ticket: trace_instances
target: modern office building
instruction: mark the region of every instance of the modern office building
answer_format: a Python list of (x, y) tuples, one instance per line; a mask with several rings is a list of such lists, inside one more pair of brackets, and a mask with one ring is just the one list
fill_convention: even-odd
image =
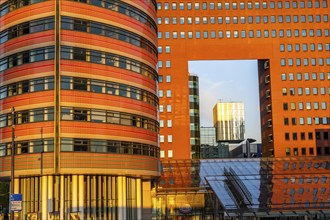
[(160, 129), (160, 134), (165, 136), (172, 135), (172, 142), (161, 143), (161, 148), (166, 151), (173, 150), (173, 158), (190, 158), (189, 100), (188, 77), (188, 61), (201, 60), (258, 60), (260, 108), (263, 152), (263, 156), (285, 157), (300, 156), (312, 156), (329, 154), (329, 141), (319, 141), (329, 139), (329, 102), (330, 58), (329, 53), (330, 47), (329, 40), (329, 0), (260, 1), (252, 0), (228, 1), (221, 0), (197, 1), (180, 1), (158, 0), (158, 35), (159, 69), (160, 77), (171, 76), (171, 82), (160, 82), (159, 89), (172, 91), (172, 97), (160, 98), (160, 106), (164, 107), (171, 106), (171, 112), (160, 112), (160, 118), (172, 119), (172, 129)]
[(216, 140), (219, 142), (235, 142), (244, 140), (245, 132), (244, 106), (244, 102), (217, 102), (213, 109), (213, 124), (216, 130)]
[(215, 127), (201, 127), (200, 129), (200, 133), (201, 145), (206, 145), (213, 146), (217, 145), (216, 138), (216, 131)]
[(191, 154), (191, 158), (200, 158), (200, 122), (199, 105), (200, 107), (199, 100), (199, 79), (197, 75), (189, 74), (189, 101), (190, 129), (190, 136)]
[[(149, 1), (57, 0), (30, 0), (6, 1), (0, 0), (0, 7), (0, 141), (0, 178), (9, 180), (11, 173), (11, 155), (15, 152), (14, 167), (14, 193), (21, 193), (23, 197), (23, 207), (19, 219), (36, 216), (43, 220), (55, 217), (60, 220), (78, 216), (82, 219), (151, 219), (151, 186), (154, 178), (159, 176), (159, 155), (157, 110), (158, 106), (157, 87), (157, 47), (156, 4), (154, 0)], [(16, 151), (13, 152), (12, 140)]]

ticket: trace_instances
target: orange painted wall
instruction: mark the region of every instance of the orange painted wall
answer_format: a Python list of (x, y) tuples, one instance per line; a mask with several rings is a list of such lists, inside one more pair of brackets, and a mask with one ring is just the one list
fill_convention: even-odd
[[(173, 119), (173, 128), (161, 128), (160, 135), (165, 135), (165, 143), (161, 143), (161, 150), (165, 150), (165, 159), (169, 150), (174, 150), (173, 159), (185, 159), (190, 158), (189, 127), (188, 82), (188, 61), (199, 60), (249, 60), (270, 59), (270, 80), (272, 112), (270, 113), (274, 124), (271, 129), (262, 130), (263, 139), (273, 132), (273, 142), (275, 150), (274, 157), (285, 157), (285, 148), (299, 148), (298, 156), (301, 156), (301, 147), (313, 148), (316, 154), (315, 137), (313, 141), (294, 140), (284, 141), (284, 132), (289, 132), (291, 136), (293, 132), (306, 132), (315, 132), (315, 128), (329, 128), (329, 124), (306, 126), (306, 117), (317, 116), (325, 116), (329, 118), (329, 94), (320, 96), (289, 96), (283, 97), (281, 93), (283, 87), (293, 87), (297, 91), (297, 87), (324, 87), (328, 88), (330, 79), (311, 81), (313, 80), (299, 82), (281, 81), (281, 73), (310, 72), (324, 72), (326, 78), (329, 71), (329, 65), (303, 66), (289, 66), (281, 67), (280, 58), (309, 58), (329, 57), (329, 50), (302, 52), (302, 47), (300, 52), (280, 52), (280, 44), (294, 44), (299, 43), (301, 48), (302, 43), (322, 43), (324, 48), (329, 38), (323, 35), (319, 37), (302, 37), (301, 30), (318, 29), (329, 29), (329, 22), (315, 23), (315, 14), (321, 15), (323, 20), (323, 15), (329, 15), (329, 7), (307, 8), (307, 1), (305, 9), (285, 9), (283, 4), (283, 9), (271, 8), (263, 9), (260, 1), (260, 9), (255, 9), (253, 0), (253, 9), (247, 9), (247, 1), (237, 1), (237, 9), (232, 9), (232, 1), (229, 1), (231, 10), (225, 10), (225, 1), (171, 1), (159, 0), (161, 8), (158, 12), (158, 17), (162, 19), (162, 23), (158, 27), (163, 37), (157, 43), (163, 48), (163, 52), (159, 54), (159, 60), (163, 62), (163, 67), (159, 69), (159, 74), (164, 77), (169, 74), (172, 78), (172, 83), (159, 83), (159, 90), (172, 90), (172, 98), (160, 98), (160, 105), (172, 105), (172, 113), (160, 113), (160, 120)], [(312, 102), (318, 101), (327, 102), (327, 110), (284, 111), (282, 106), (285, 99), (288, 103), (308, 100)], [(283, 117), (295, 118), (305, 117), (305, 125), (283, 126)], [(314, 23), (293, 23), (293, 15), (298, 15), (300, 20), (300, 15), (314, 15)], [(294, 30), (299, 29), (300, 37), (278, 37), (281, 29), (285, 30), (289, 29)], [(270, 23), (270, 15), (283, 15), (284, 23)], [(264, 31), (269, 29), (269, 38), (256, 38), (256, 30)], [(166, 140), (167, 135), (173, 135), (173, 142), (169, 144)], [(223, 24), (217, 24), (218, 15), (223, 17)], [(196, 40), (195, 31), (201, 31), (201, 38)], [(245, 16), (246, 24), (240, 24), (240, 16)], [(247, 16), (253, 16), (253, 24), (248, 24)], [(241, 30), (246, 30), (247, 38), (241, 38)], [(248, 30), (254, 30), (254, 38), (249, 38)], [(285, 19), (287, 15), (291, 15), (291, 22), (286, 24)], [(194, 10), (194, 3), (200, 3), (200, 10)], [(239, 31), (239, 38), (233, 38), (233, 31)], [(165, 46), (171, 46), (171, 53), (165, 53)], [(271, 37), (271, 30), (277, 30), (276, 38)], [(225, 16), (231, 17), (231, 24), (226, 24)], [(218, 11), (216, 2), (221, 2), (223, 8)], [(165, 64), (167, 60), (171, 61), (171, 67), (166, 69)], [(233, 16), (238, 16), (238, 24), (233, 24)], [(256, 25), (256, 16), (261, 16), (261, 23)], [(188, 31), (193, 31), (193, 39), (188, 39)], [(203, 31), (208, 31), (208, 39), (203, 39)], [(216, 31), (216, 39), (211, 39), (211, 31)], [(183, 2), (185, 6), (184, 10), (179, 9), (179, 2)], [(203, 24), (202, 17), (208, 17), (208, 24)], [(207, 2), (207, 10), (202, 9), (202, 2)], [(211, 10), (208, 5), (215, 2), (215, 9)], [(245, 9), (240, 9), (240, 2), (245, 2)], [(263, 23), (263, 16), (268, 16), (268, 23)], [(223, 31), (223, 38), (218, 38), (218, 31)], [(226, 31), (231, 31), (231, 38), (226, 38)], [(170, 39), (165, 39), (165, 32), (170, 32)], [(180, 39), (180, 32), (185, 32), (185, 39)], [(195, 24), (196, 16), (200, 17), (200, 24)], [(210, 24), (211, 16), (215, 17), (215, 24)], [(192, 9), (187, 11), (187, 5), (192, 2)], [(169, 10), (164, 10), (164, 3), (169, 4)], [(177, 24), (172, 23), (172, 17), (177, 17)], [(178, 37), (173, 39), (173, 31), (177, 31)], [(188, 17), (192, 17), (192, 24), (187, 24)], [(180, 16), (185, 19), (184, 24), (180, 24)], [(169, 24), (164, 24), (164, 18), (169, 18)], [(176, 10), (172, 10), (172, 3), (176, 3)]]

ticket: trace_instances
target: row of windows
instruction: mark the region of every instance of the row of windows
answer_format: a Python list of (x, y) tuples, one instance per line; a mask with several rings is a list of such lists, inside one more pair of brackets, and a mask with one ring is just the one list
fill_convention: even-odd
[[(166, 75), (165, 78), (165, 82), (167, 83), (171, 82), (171, 76), (170, 75)], [(163, 81), (163, 75), (159, 75), (159, 83), (162, 83)]]
[[(110, 111), (94, 109), (87, 109), (67, 107), (61, 107), (61, 120), (66, 121), (87, 121), (91, 122), (104, 123), (117, 124), (143, 128), (157, 132), (159, 130), (157, 121), (147, 118), (136, 115), (114, 111)], [(14, 124), (23, 124), (35, 122), (50, 121), (54, 120), (54, 107), (48, 107), (46, 108), (42, 108), (34, 109), (19, 111), (15, 112), (14, 119)], [(12, 125), (12, 113), (0, 115), (0, 128)]]
[[(172, 97), (172, 95), (171, 90), (166, 90), (166, 97)], [(160, 98), (164, 97), (164, 93), (163, 90), (159, 90), (158, 93), (158, 94)]]
[[(14, 117), (14, 124), (23, 124), (36, 122), (49, 121), (53, 121), (54, 119), (54, 108), (52, 107), (46, 107), (44, 108), (31, 109), (29, 110), (16, 111)], [(9, 114), (4, 114), (0, 115), (0, 128), (12, 125), (12, 121), (13, 121), (12, 117), (12, 113), (7, 113)]]
[[(172, 127), (172, 120), (167, 120), (167, 127), (170, 128)], [(160, 123), (160, 127), (164, 127), (164, 120), (160, 120), (159, 123)]]
[(309, 65), (314, 66), (319, 65), (317, 66), (322, 66), (326, 64), (328, 67), (330, 64), (330, 57), (325, 58), (321, 57), (317, 58), (298, 58), (292, 59), (294, 58), (290, 58), (284, 59), (286, 58), (281, 58), (280, 62), (281, 66), (311, 66)]
[[(165, 62), (165, 66), (166, 68), (170, 68), (171, 66), (171, 61), (170, 60), (166, 60)], [(158, 62), (158, 68), (163, 68), (163, 62), (164, 61), (160, 60)]]
[[(287, 44), (285, 49), (285, 44), (280, 44), (280, 51), (283, 52), (288, 51), (286, 52), (291, 52), (294, 50), (297, 52), (304, 51), (304, 52), (308, 51), (308, 46), (310, 51), (316, 51), (314, 50), (320, 51), (324, 51), (322, 50), (329, 51), (330, 51), (330, 44), (328, 43), (323, 44), (321, 43), (316, 44), (312, 43), (309, 44), (305, 43), (301, 44), (297, 43), (295, 44)], [(315, 31), (312, 29), (311, 29), (311, 30)]]
[[(52, 139), (33, 139), (35, 140), (24, 141), (20, 141), (15, 143), (15, 154), (35, 153), (48, 152), (53, 152), (54, 150), (54, 140)], [(7, 156), (11, 155), (11, 143), (3, 143), (5, 144), (0, 144), (0, 157), (3, 156)]]
[[(171, 135), (167, 135), (167, 141), (168, 143), (172, 143), (173, 141), (173, 136)], [(165, 141), (165, 136), (164, 135), (160, 135), (159, 138), (160, 143), (164, 143)]]
[[(134, 87), (116, 83), (89, 79), (69, 77), (62, 77), (61, 84), (61, 89), (88, 91), (100, 93), (104, 93), (108, 94), (121, 96), (143, 101), (151, 104), (158, 107), (158, 98), (153, 94), (145, 90)], [(4, 99), (4, 98), (22, 94), (33, 92), (49, 90), (54, 90), (54, 77), (42, 77), (44, 78), (39, 78), (17, 82), (0, 87), (0, 99)]]
[[(329, 133), (327, 131), (323, 132), (318, 132), (320, 131), (316, 132), (315, 133), (315, 139), (318, 140), (322, 140), (320, 139), (327, 140), (329, 139)], [(300, 140), (306, 140), (308, 137), (308, 140), (313, 140), (313, 132), (308, 132), (306, 138), (305, 132), (300, 132)], [(298, 134), (297, 132), (293, 132), (292, 135), (292, 140), (298, 140)], [(284, 136), (285, 136), (285, 140), (290, 140), (290, 133), (285, 133)]]
[(33, 33), (54, 29), (54, 17), (46, 17), (48, 18), (44, 18), (30, 21), (19, 24), (11, 27), (1, 32), (0, 33), (0, 44), (1, 44), (11, 39), (28, 34)]
[(139, 143), (134, 142), (120, 141), (111, 140), (91, 139), (66, 138), (65, 138), (61, 138), (61, 151), (64, 152), (80, 151), (85, 152), (96, 152), (105, 153), (124, 154), (141, 155), (155, 157), (159, 158), (159, 148), (156, 146)]
[(71, 90), (88, 91), (98, 93), (103, 93), (131, 98), (136, 100), (140, 100), (151, 104), (158, 107), (158, 100), (157, 96), (145, 90), (131, 86), (126, 85), (107, 81), (95, 80), (91, 79), (83, 78), (70, 77), (62, 76), (61, 81), (61, 88), (67, 90)]
[(22, 65), (28, 63), (38, 62), (39, 61), (50, 60), (54, 59), (54, 48), (55, 47), (51, 46), (50, 47), (46, 47), (29, 50), (20, 52), (0, 59), (0, 71), (3, 71), (16, 66)]
[(61, 48), (61, 58), (64, 59), (72, 60), (85, 61), (100, 64), (116, 67), (123, 69), (129, 70), (143, 75), (154, 80), (158, 80), (158, 75), (156, 71), (151, 67), (141, 62), (127, 57), (101, 51), (92, 50), (83, 48), (63, 46)]
[(317, 14), (317, 15), (286, 15), (285, 16), (281, 15), (275, 15), (267, 16), (269, 15), (259, 16), (260, 15), (254, 16), (224, 16), (226, 17), (218, 16), (219, 17), (211, 16), (209, 17), (205, 16), (201, 17), (197, 16), (193, 17), (163, 17), (165, 18), (159, 17), (157, 18), (157, 22), (160, 26), (163, 22), (166, 25), (170, 24), (172, 19), (172, 24), (178, 24), (182, 25), (187, 24), (216, 24), (247, 24), (245, 23), (252, 24), (259, 24), (264, 23), (262, 24), (275, 23), (300, 23), (298, 22), (304, 23), (308, 22), (309, 23), (321, 23), (323, 17), (323, 22), (326, 23), (330, 20), (327, 14), (321, 15)]
[[(114, 153), (122, 154), (145, 155), (143, 156), (159, 157), (159, 148), (156, 146), (133, 142), (111, 140), (89, 139), (67, 138), (61, 138), (61, 151), (64, 152), (80, 151), (87, 152)], [(18, 154), (33, 153), (50, 152), (54, 151), (54, 139), (34, 139), (34, 140), (15, 142), (15, 153)], [(7, 156), (11, 155), (11, 143), (0, 144), (0, 156)]]
[[(214, 9), (221, 10), (223, 9), (228, 10), (238, 10), (236, 9), (244, 10), (245, 8), (250, 9), (266, 9), (268, 8), (273, 9), (277, 8), (278, 10), (283, 8), (288, 9), (294, 8), (293, 9), (301, 8), (299, 9), (308, 8), (321, 8), (321, 4), (323, 8), (327, 8), (327, 0), (309, 0), (307, 1), (303, 0), (298, 1), (276, 1), (278, 2), (273, 1), (267, 2), (269, 1), (257, 1), (253, 2), (249, 1), (247, 3), (243, 2), (216, 2), (218, 3), (212, 2), (194, 2), (196, 3), (187, 2), (186, 4), (183, 2), (178, 3), (174, 2), (170, 3), (166, 2), (163, 5), (164, 10), (177, 10), (177, 8), (180, 10), (191, 10), (193, 9), (198, 10), (202, 9), (203, 10), (216, 10)], [(162, 4), (157, 2), (157, 9), (162, 11)]]
[(0, 17), (5, 15), (6, 14), (15, 10), (23, 7), (26, 6), (40, 2), (46, 1), (44, 0), (9, 0), (7, 1), (1, 5), (0, 6)]
[[(166, 110), (168, 113), (172, 112), (172, 105), (167, 105), (166, 108)], [(164, 112), (164, 105), (159, 105), (159, 112), (162, 112), (160, 113)]]
[[(171, 47), (169, 46), (165, 46), (165, 53), (169, 54), (171, 51)], [(158, 46), (158, 52), (159, 54), (163, 53), (163, 46)]]
[[(297, 125), (299, 123), (301, 125), (305, 125), (305, 124), (309, 125), (313, 125), (324, 124), (324, 125), (328, 124), (328, 117), (305, 117), (307, 118), (302, 117), (298, 118), (295, 117), (291, 118), (291, 125)], [(284, 125), (289, 125), (290, 121), (289, 118), (284, 118)]]
[[(80, 48), (63, 46), (61, 50), (61, 55), (62, 59), (70, 59), (90, 62), (112, 66), (130, 70), (139, 73), (148, 77), (155, 80), (159, 79), (157, 73), (154, 69), (147, 65), (138, 61), (122, 56), (114, 54)], [(0, 71), (3, 71), (13, 67), (28, 63), (46, 60), (54, 59), (54, 47), (45, 47), (21, 52), (5, 57), (0, 60)]]
[[(325, 80), (324, 72), (321, 72), (318, 74), (315, 72), (310, 73), (306, 72), (304, 73), (295, 73), (297, 74), (291, 73), (287, 73), (289, 74), (283, 73), (281, 75), (281, 79), (282, 81), (286, 81), (288, 77), (288, 80), (292, 81), (296, 79), (298, 81), (302, 81), (303, 78), (305, 81), (309, 81), (310, 79), (315, 80)], [(330, 80), (330, 72), (328, 72), (327, 75), (327, 80)]]
[[(321, 102), (321, 106), (319, 106), (319, 102), (313, 102), (315, 103), (309, 102), (302, 102), (294, 103), (296, 102), (291, 102), (290, 105), (290, 110), (294, 110), (293, 111), (297, 109), (300, 110), (302, 110), (307, 109), (305, 110), (310, 110), (314, 109), (315, 110), (319, 110), (321, 108), (322, 110), (326, 110), (326, 102)], [(288, 110), (289, 106), (288, 107), (288, 103), (284, 103), (283, 106), (283, 110)], [(325, 125), (327, 120), (327, 119), (326, 118), (324, 119)]]
[(38, 78), (27, 80), (22, 81), (10, 84), (0, 87), (0, 99), (4, 99), (4, 98), (22, 94), (40, 91), (49, 90), (53, 90), (54, 88), (54, 78), (52, 77), (45, 77), (41, 78)]
[(157, 50), (153, 43), (148, 40), (147, 39), (127, 30), (110, 25), (105, 24), (92, 21), (75, 18), (67, 17), (62, 17), (61, 23), (62, 29), (80, 31), (100, 35), (127, 42), (134, 45), (145, 49), (151, 53), (157, 56)]
[[(147, 25), (154, 30), (157, 31), (157, 26), (152, 18), (141, 10), (131, 5), (119, 0), (72, 0), (72, 1), (90, 4), (96, 6), (108, 9), (114, 11), (115, 11), (128, 16), (142, 23)], [(157, 1), (153, 0), (151, 1), (154, 5), (156, 9), (156, 2)]]
[(140, 116), (122, 112), (102, 110), (98, 109), (75, 108), (71, 107), (61, 107), (61, 120), (70, 121), (84, 121), (100, 123), (104, 123), (124, 125), (148, 129), (158, 133), (159, 127), (158, 122), (152, 119)]
[[(291, 162), (291, 165), (290, 162), (286, 161), (283, 165), (283, 170), (285, 171), (291, 169), (291, 170), (300, 169), (309, 169), (313, 168), (317, 169), (321, 168), (326, 169), (327, 167), (328, 162), (327, 161), (319, 162), (315, 162), (313, 163), (312, 161), (306, 162), (308, 161), (300, 161), (299, 164), (299, 166), (297, 166), (298, 164), (297, 162)], [(296, 178), (293, 176), (290, 179), (292, 184), (296, 182)], [(320, 177), (316, 176), (314, 178), (314, 183), (317, 183)], [(322, 178), (322, 183), (326, 183), (326, 179), (327, 179), (324, 175)], [(310, 153), (312, 152), (311, 156), (312, 155), (314, 154), (314, 148), (310, 148)], [(307, 183), (311, 183), (312, 182), (311, 178), (308, 178), (306, 181)], [(298, 182), (303, 183), (303, 182), (300, 178)], [(285, 177), (284, 177), (285, 180), (289, 178)], [(288, 181), (284, 181), (282, 182), (286, 182)]]
[[(288, 88), (282, 88), (282, 95), (285, 96), (289, 93), (292, 97), (293, 96), (297, 93), (298, 96), (304, 95), (304, 91), (305, 92), (305, 96), (306, 94), (307, 96), (312, 94), (315, 95), (322, 94), (320, 95), (325, 95), (326, 93), (326, 88), (324, 87), (315, 87), (311, 88), (307, 87), (303, 88), (301, 87), (297, 87), (299, 88), (292, 88), (286, 89)], [(330, 87), (329, 87), (328, 91), (329, 89), (329, 93), (330, 91)]]
[[(172, 33), (172, 39), (193, 39), (195, 34), (195, 39), (199, 39), (204, 38), (204, 39), (227, 38), (269, 38), (269, 37), (274, 38), (281, 37), (279, 38), (290, 37), (297, 37), (301, 36), (303, 37), (307, 37), (307, 33), (313, 33), (310, 37), (314, 37), (314, 31), (315, 30), (307, 32), (307, 29), (297, 30), (299, 29), (293, 30), (289, 29), (285, 30), (283, 29), (277, 30), (273, 29), (274, 30), (231, 30), (221, 31), (223, 30), (217, 31), (213, 30), (209, 31), (187, 31), (189, 32), (181, 31), (180, 32), (174, 31)], [(164, 39), (171, 39), (171, 32), (164, 32)], [(316, 37), (322, 37), (322, 29), (316, 29)], [(158, 34), (158, 39), (163, 39), (163, 32), (159, 31)], [(324, 29), (324, 36), (329, 36), (329, 29)]]

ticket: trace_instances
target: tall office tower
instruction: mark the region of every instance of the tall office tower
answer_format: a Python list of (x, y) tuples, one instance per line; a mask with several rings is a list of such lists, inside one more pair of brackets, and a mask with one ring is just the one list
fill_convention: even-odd
[(190, 158), (189, 106), (187, 82), (189, 81), (188, 70), (188, 61), (201, 60), (258, 60), (259, 66), (259, 89), (261, 117), (263, 156), (287, 157), (296, 156), (311, 156), (329, 154), (329, 82), (330, 78), (329, 33), (329, 0), (269, 1), (244, 0), (236, 1), (211, 0), (207, 1), (180, 1), (158, 0), (158, 30), (159, 70), (160, 77), (171, 75), (171, 82), (158, 84), (160, 89), (172, 91), (172, 97), (160, 98), (160, 105), (164, 107), (170, 105), (172, 112), (161, 112), (160, 117), (172, 119), (173, 125), (171, 129), (160, 129), (160, 135), (173, 135), (173, 143), (161, 143), (161, 149), (173, 149), (173, 158)]
[(213, 111), (213, 123), (216, 130), (216, 140), (219, 142), (235, 142), (244, 140), (245, 132), (244, 108), (244, 102), (219, 102), (214, 106)]
[(190, 111), (189, 109), (190, 121), (190, 136), (191, 154), (191, 158), (195, 159), (196, 158), (200, 158), (200, 128), (199, 99), (199, 79), (197, 75), (189, 74), (189, 105)]
[(216, 131), (215, 127), (201, 127), (200, 129), (200, 133), (201, 145), (206, 145), (213, 146), (217, 145), (216, 138)]
[(23, 208), (20, 219), (39, 214), (41, 219), (47, 219), (54, 215), (63, 220), (78, 215), (82, 219), (149, 219), (151, 212), (150, 192), (152, 179), (158, 175), (159, 154), (157, 113), (158, 99), (156, 92), (158, 75), (156, 71), (157, 57), (156, 1), (51, 0), (25, 0), (11, 1), (0, 1), (0, 77), (1, 81), (0, 124), (0, 178), (9, 178), (11, 174), (12, 134), (11, 130), (14, 121), (15, 126), (14, 193), (21, 193), (23, 197)]

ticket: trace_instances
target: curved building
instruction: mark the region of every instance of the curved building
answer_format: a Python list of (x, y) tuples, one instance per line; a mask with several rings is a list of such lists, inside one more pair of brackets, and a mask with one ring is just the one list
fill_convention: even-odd
[(23, 207), (20, 218), (37, 215), (43, 220), (55, 216), (60, 219), (67, 219), (79, 215), (81, 219), (141, 219), (149, 218), (150, 211), (150, 191), (153, 178), (159, 175), (159, 156), (157, 107), (158, 107), (156, 66), (157, 62), (157, 49), (156, 5), (156, 1), (82, 0), (6, 0), (0, 0), (0, 178), (10, 179), (11, 173), (12, 140), (15, 143), (14, 176), (14, 193), (21, 193), (23, 197)]

